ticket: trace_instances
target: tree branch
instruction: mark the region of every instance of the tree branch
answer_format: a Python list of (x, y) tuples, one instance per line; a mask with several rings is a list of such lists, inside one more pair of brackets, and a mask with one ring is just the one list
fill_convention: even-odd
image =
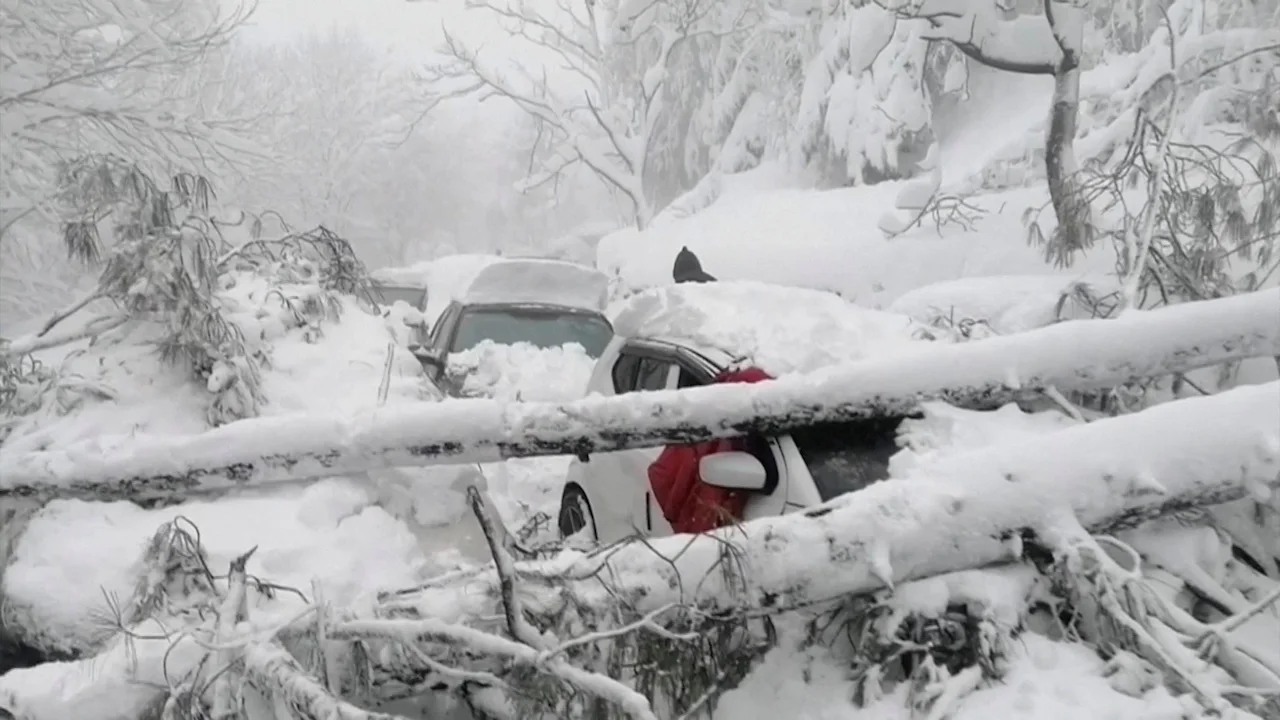
[(1280, 288), (1216, 300), (1182, 304), (1128, 318), (1066, 322), (1024, 333), (959, 344), (923, 343), (917, 351), (832, 367), (811, 376), (795, 376), (749, 386), (713, 386), (606, 398), (592, 397), (566, 403), (504, 403), (478, 399), (392, 410), (386, 408), (356, 417), (284, 416), (243, 420), (191, 437), (99, 438), (86, 445), (0, 458), (0, 494), (142, 499), (370, 470), (381, 467), (488, 461), (538, 455), (572, 455), (693, 442), (752, 433), (779, 434), (817, 422), (910, 415), (925, 400), (942, 400), (966, 407), (992, 407), (1054, 387), (1063, 392), (1114, 387), (1137, 379), (1162, 376), (1247, 358), (1280, 356), (1280, 327), (1273, 320), (1280, 309)]

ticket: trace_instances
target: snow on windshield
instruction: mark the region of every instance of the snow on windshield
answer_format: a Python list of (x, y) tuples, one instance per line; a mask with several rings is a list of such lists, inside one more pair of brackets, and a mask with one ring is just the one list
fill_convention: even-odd
[(545, 303), (603, 312), (607, 298), (609, 281), (607, 276), (593, 268), (560, 261), (533, 259), (519, 259), (490, 264), (478, 273), (463, 297), (463, 303), (470, 304), (510, 303)]
[(488, 341), (505, 344), (526, 343), (545, 348), (556, 348), (569, 343), (581, 345), (591, 357), (598, 358), (614, 335), (610, 325), (597, 315), (573, 311), (536, 309), (531, 311), (523, 309), (482, 307), (465, 309), (459, 321), (449, 351), (453, 353), (472, 349), (482, 342)]
[(465, 376), (462, 392), (467, 395), (482, 395), (504, 400), (545, 401), (569, 400), (583, 397), (595, 362), (580, 344), (573, 343), (551, 348), (540, 348), (528, 343), (500, 344), (485, 340), (471, 349), (449, 356), (449, 373)]
[(622, 336), (672, 339), (740, 356), (773, 375), (804, 372), (838, 363), (914, 347), (916, 332), (924, 328), (907, 316), (860, 307), (828, 292), (743, 281), (677, 285), (647, 290), (631, 297), (614, 316), (615, 333)]

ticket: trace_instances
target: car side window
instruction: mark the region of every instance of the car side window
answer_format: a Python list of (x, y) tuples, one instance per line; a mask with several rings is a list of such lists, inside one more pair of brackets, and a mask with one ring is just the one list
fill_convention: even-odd
[(698, 387), (703, 385), (700, 379), (688, 369), (682, 366), (679, 371), (678, 388)]
[(656, 358), (645, 357), (640, 359), (635, 385), (635, 389), (639, 391), (656, 391), (666, 389), (667, 381), (672, 363)]
[(431, 329), (429, 336), (432, 346), (436, 346), (444, 327), (451, 324), (452, 317), (457, 314), (457, 305), (451, 305), (440, 316)]
[(635, 355), (631, 355), (624, 352), (619, 357), (615, 363), (612, 372), (613, 385), (616, 393), (622, 394), (635, 390), (635, 381), (641, 358)]

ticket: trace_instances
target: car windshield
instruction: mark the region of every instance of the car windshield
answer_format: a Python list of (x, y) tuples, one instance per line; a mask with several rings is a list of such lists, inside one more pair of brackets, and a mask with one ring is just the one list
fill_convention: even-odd
[(554, 348), (570, 343), (580, 344), (591, 358), (598, 358), (614, 335), (611, 326), (602, 316), (596, 314), (553, 309), (505, 308), (466, 309), (459, 319), (456, 331), (449, 352), (454, 353), (466, 351), (487, 340), (500, 344), (528, 343), (540, 348)]
[(425, 295), (425, 289), (407, 286), (374, 285), (372, 289), (374, 296), (381, 305), (390, 306), (398, 301), (402, 301), (419, 310), (423, 310), (422, 301)]
[(855, 421), (822, 423), (795, 430), (790, 433), (806, 463), (821, 498), (824, 502), (843, 494), (859, 490), (888, 477), (889, 459), (898, 451), (896, 432), (902, 418), (875, 418)]

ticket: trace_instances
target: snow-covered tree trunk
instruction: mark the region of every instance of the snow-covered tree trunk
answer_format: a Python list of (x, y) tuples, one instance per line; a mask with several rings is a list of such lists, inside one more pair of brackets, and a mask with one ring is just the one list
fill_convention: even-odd
[[(630, 599), (636, 613), (647, 613), (669, 604), (699, 604), (704, 610), (783, 609), (822, 599), (867, 592), (911, 580), (1018, 559), (1028, 543), (1041, 543), (1068, 517), (1093, 532), (1110, 533), (1188, 508), (1225, 503), (1248, 495), (1263, 496), (1280, 489), (1280, 383), (1275, 382), (1160, 405), (1135, 414), (1096, 421), (1014, 444), (992, 446), (952, 455), (902, 479), (879, 483), (808, 511), (753, 522), (703, 536), (679, 536), (629, 544), (567, 562), (563, 556), (547, 564), (528, 562), (515, 567), (526, 589), (553, 614), (560, 605), (537, 593), (567, 591), (573, 602), (605, 612), (616, 596)], [(448, 621), (435, 612), (450, 606), (471, 617), (491, 615), (497, 593), (478, 590), (499, 580), (493, 572), (468, 578), (463, 587), (432, 587), (396, 601), (398, 608), (418, 607)], [(717, 568), (727, 545), (733, 549), (741, 577), (728, 577)]]
[[(549, 560), (513, 560), (496, 534), (490, 535), (497, 563), (386, 596), (373, 611), (326, 613), (324, 633), (329, 640), (430, 648), (433, 657), (498, 658), (498, 668), (513, 664), (542, 672), (648, 717), (643, 699), (619, 690), (612, 680), (570, 665), (563, 656), (573, 643), (600, 642), (627, 627), (662, 626), (670, 608), (695, 609), (698, 617), (726, 618), (777, 613), (816, 602), (830, 602), (937, 575), (1015, 561), (1025, 556), (1038, 562), (1086, 539), (1076, 529), (1105, 533), (1132, 527), (1171, 512), (1280, 491), (1280, 382), (1160, 405), (1136, 414), (1097, 421), (1026, 440), (959, 453), (933, 462), (915, 474), (872, 486), (816, 508), (707, 534), (628, 543), (588, 554), (567, 551)], [(118, 642), (105, 647), (103, 658), (16, 672), (0, 679), (0, 701), (18, 709), (54, 708), (59, 701), (88, 708), (105, 688), (131, 688), (152, 698), (164, 690), (132, 682)], [(268, 634), (244, 632), (244, 673), (273, 693), (287, 693), (294, 708), (310, 707), (315, 718), (342, 706), (313, 675), (283, 653)], [(536, 632), (556, 625), (565, 613), (585, 622), (587, 634), (571, 638)], [(200, 649), (186, 642), (173, 653), (173, 672), (199, 667)], [(398, 673), (394, 652), (368, 654), (376, 673)], [(276, 627), (283, 642), (309, 633), (308, 622)], [(502, 687), (503, 680), (473, 667), (462, 676)], [(139, 639), (136, 651), (151, 659), (171, 651)], [(499, 636), (504, 617), (513, 638)], [(101, 668), (89, 684), (87, 667)]]
[(1078, 168), (1074, 148), (1079, 108), (1081, 60), (1086, 9), (1078, 0), (1043, 0), (1043, 15), (1020, 15), (1011, 19), (1001, 18), (1002, 6), (997, 3), (968, 0), (900, 0), (892, 6), (901, 16), (923, 20), (931, 27), (924, 37), (931, 41), (948, 43), (976, 62), (998, 70), (1021, 74), (1053, 76), (1054, 90), (1045, 145), (1045, 167), (1050, 196), (1058, 222), (1053, 240), (1047, 244), (1047, 256), (1059, 265), (1069, 265), (1075, 253), (1093, 244), (1088, 205), (1079, 190)]
[(969, 408), (991, 407), (1053, 389), (1061, 392), (1108, 388), (1139, 379), (1178, 373), (1240, 359), (1280, 355), (1280, 288), (1219, 300), (1187, 304), (1113, 320), (1071, 321), (1021, 334), (959, 344), (925, 343), (911, 351), (750, 386), (716, 386), (611, 397), (590, 397), (567, 403), (514, 403), (474, 400), (402, 409), (383, 409), (355, 417), (281, 416), (240, 421), (190, 438), (101, 438), (81, 446), (0, 458), (0, 497), (14, 496), (157, 499), (259, 483), (314, 478), (386, 467), (477, 462), (538, 455), (578, 455), (758, 433), (777, 434), (815, 422), (910, 415), (922, 401), (939, 399)]

